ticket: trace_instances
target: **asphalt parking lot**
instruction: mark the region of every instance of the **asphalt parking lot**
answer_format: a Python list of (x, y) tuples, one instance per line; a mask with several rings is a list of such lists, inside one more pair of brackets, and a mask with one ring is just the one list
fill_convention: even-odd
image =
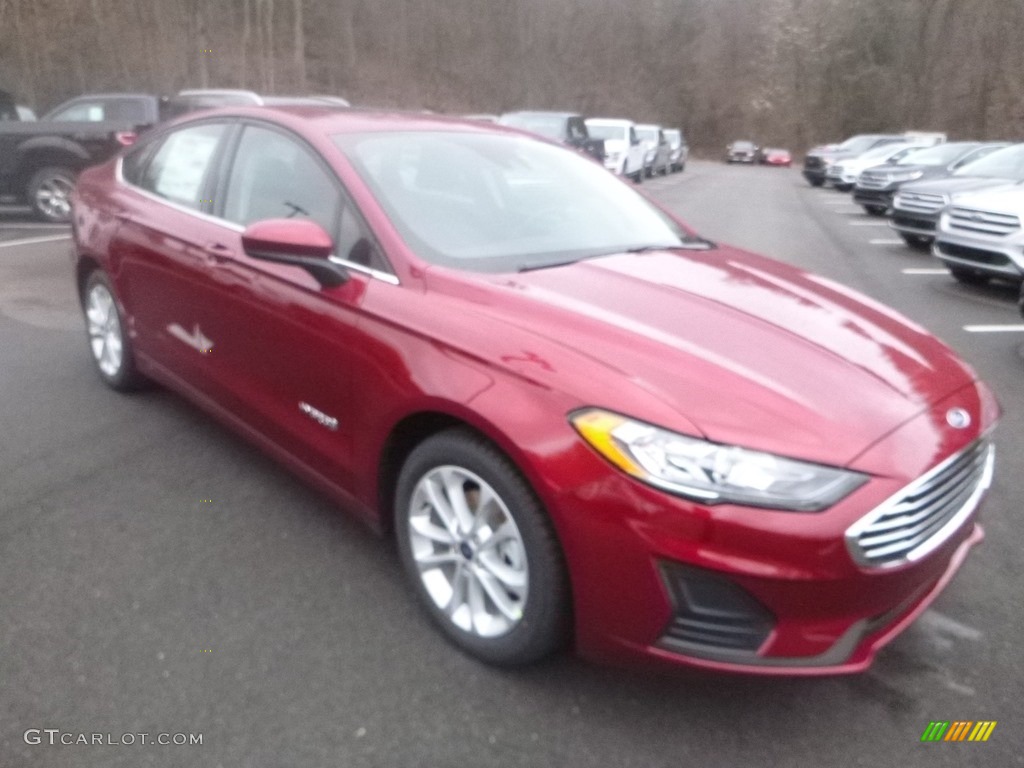
[[(1024, 633), (1018, 562), (1024, 539), (1018, 520), (1024, 481), (1024, 328), (1010, 288), (961, 286), (932, 257), (909, 250), (886, 226), (834, 191), (807, 187), (797, 171), (693, 161), (683, 174), (649, 180), (641, 187), (705, 235), (797, 264), (866, 293), (936, 333), (967, 359), (996, 391), (1005, 411), (997, 436), (997, 474), (983, 517), (988, 536), (929, 611), (881, 654), (871, 671), (857, 676), (820, 679), (775, 679), (603, 668), (566, 656), (521, 672), (490, 669), (457, 653), (427, 624), (405, 584), (391, 543), (378, 539), (267, 458), (175, 396), (158, 389), (127, 397), (106, 390), (93, 372), (71, 282), (67, 228), (35, 226), (19, 211), (0, 211), (0, 609), (0, 767), (116, 766), (475, 766), (905, 766), (1024, 766), (1018, 638)], [(72, 734), (202, 734), (202, 745), (27, 745), (26, 729), (55, 729)], [(998, 721), (988, 743), (922, 744), (919, 737), (931, 720)]]

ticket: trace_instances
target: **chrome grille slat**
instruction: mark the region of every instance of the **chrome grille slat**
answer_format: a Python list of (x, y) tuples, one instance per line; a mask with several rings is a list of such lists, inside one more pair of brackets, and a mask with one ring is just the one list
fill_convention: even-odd
[(955, 490), (953, 496), (943, 499), (941, 503), (934, 508), (925, 510), (931, 514), (911, 525), (904, 526), (899, 529), (871, 535), (861, 535), (860, 540), (861, 545), (867, 549), (871, 549), (873, 556), (877, 556), (879, 552), (875, 550), (876, 545), (889, 543), (902, 540), (908, 541), (920, 539), (923, 533), (928, 530), (944, 523), (952, 512), (969, 496), (972, 489), (969, 483)]
[(935, 213), (945, 206), (945, 198), (941, 195), (935, 195), (924, 193), (901, 192), (900, 197), (900, 209), (912, 212), (931, 213)]
[(1015, 215), (975, 209), (958, 206), (952, 206), (949, 211), (949, 228), (997, 236), (1004, 236), (1017, 231), (1021, 228), (1020, 218)]
[(850, 527), (846, 533), (847, 546), (854, 560), (863, 566), (880, 568), (896, 566), (918, 559), (939, 546), (952, 535), (976, 508), (984, 491), (990, 485), (995, 448), (983, 437), (940, 464), (895, 495)]

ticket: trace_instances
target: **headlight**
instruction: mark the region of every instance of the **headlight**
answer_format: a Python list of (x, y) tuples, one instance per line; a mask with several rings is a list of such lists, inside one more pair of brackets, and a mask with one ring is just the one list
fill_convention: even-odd
[(918, 170), (914, 171), (894, 172), (887, 175), (890, 182), (901, 182), (912, 181), (920, 178), (924, 175), (922, 171)]
[(612, 162), (616, 163), (622, 158), (622, 153), (615, 152), (607, 153), (607, 159)]
[(619, 469), (657, 488), (706, 504), (730, 503), (793, 511), (818, 511), (831, 506), (867, 481), (865, 475), (837, 468), (814, 464), (735, 446), (724, 445), (678, 434), (601, 409), (587, 409), (570, 414), (570, 421), (587, 443)]
[(645, 159), (646, 157), (646, 160), (653, 160), (655, 156), (655, 151), (651, 150), (646, 153)]

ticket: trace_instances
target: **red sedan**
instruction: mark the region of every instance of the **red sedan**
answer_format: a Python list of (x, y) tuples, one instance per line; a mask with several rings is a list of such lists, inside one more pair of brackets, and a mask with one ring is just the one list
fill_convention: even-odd
[(82, 174), (74, 201), (75, 267), (91, 352), (101, 379), (119, 391), (152, 379), (183, 395), (332, 495), (340, 505), (397, 540), (400, 559), (428, 615), (457, 646), (488, 662), (518, 665), (572, 643), (590, 658), (651, 657), (671, 663), (768, 674), (859, 671), (945, 587), (981, 534), (977, 509), (991, 480), (997, 404), (989, 390), (949, 348), (899, 315), (839, 285), (773, 261), (701, 239), (636, 191), (573, 152), (511, 130), (475, 122), (309, 108), (241, 108), (208, 113), (156, 129), (116, 159)]
[(791, 153), (785, 149), (771, 148), (763, 150), (763, 163), (769, 165), (785, 167), (791, 167), (792, 163)]

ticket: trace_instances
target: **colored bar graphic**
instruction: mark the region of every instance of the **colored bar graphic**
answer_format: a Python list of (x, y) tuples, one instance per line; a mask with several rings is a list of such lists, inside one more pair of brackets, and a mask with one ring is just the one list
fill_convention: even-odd
[(972, 732), (969, 738), (970, 741), (987, 741), (991, 735), (998, 721), (979, 721)]
[(974, 741), (979, 742), (988, 741), (998, 721), (930, 721), (923, 733), (920, 740), (924, 742), (935, 742), (942, 741), (951, 742)]
[(966, 736), (970, 727), (974, 724), (970, 721), (954, 721), (944, 740), (945, 741), (962, 741)]
[(936, 741), (940, 741), (950, 725), (949, 721), (931, 721), (920, 738), (922, 742)]

